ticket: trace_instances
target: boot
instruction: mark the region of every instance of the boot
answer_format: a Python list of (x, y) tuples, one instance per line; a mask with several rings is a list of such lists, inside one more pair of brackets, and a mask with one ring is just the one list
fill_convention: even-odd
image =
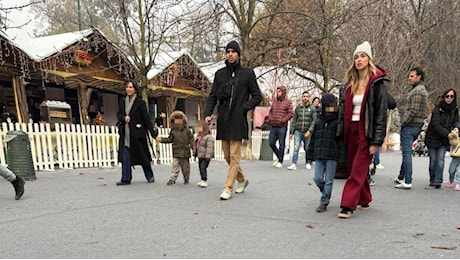
[(16, 176), (16, 180), (12, 182), (12, 184), (14, 187), (16, 193), (15, 198), (17, 200), (19, 200), (22, 196), (24, 192), (24, 189), (25, 181), (22, 177)]

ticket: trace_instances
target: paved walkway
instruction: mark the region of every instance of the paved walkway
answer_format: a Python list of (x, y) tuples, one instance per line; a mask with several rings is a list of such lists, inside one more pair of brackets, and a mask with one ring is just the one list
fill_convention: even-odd
[[(370, 211), (357, 211), (352, 219), (337, 219), (344, 180), (335, 180), (331, 204), (325, 213), (316, 213), (315, 209), (319, 204), (320, 193), (312, 181), (313, 170), (306, 170), (302, 164), (297, 171), (286, 170), (290, 162), (285, 162), (283, 170), (271, 167), (271, 161), (244, 161), (241, 166), (248, 176), (250, 184), (244, 194), (234, 194), (230, 201), (219, 201), (219, 195), (225, 182), (227, 166), (222, 162), (211, 161), (209, 172), (209, 187), (205, 189), (195, 186), (199, 179), (198, 164), (192, 164), (191, 184), (185, 186), (180, 178), (175, 186), (165, 186), (169, 177), (170, 165), (154, 166), (156, 184), (146, 184), (141, 168), (136, 168), (132, 185), (119, 187), (114, 184), (120, 179), (120, 168), (61, 170), (54, 172), (36, 172), (37, 181), (27, 181), (25, 194), (21, 200), (15, 201), (11, 184), (0, 180), (0, 209), (1, 213), (0, 234), (0, 258), (460, 258), (460, 193), (444, 187), (438, 190), (428, 188), (428, 157), (414, 157), (414, 181), (412, 190), (395, 190), (392, 180), (397, 174), (401, 160), (400, 152), (381, 153), (381, 162), (386, 167), (375, 175), (376, 186), (372, 187), (373, 203)], [(445, 180), (450, 159), (446, 158)]]

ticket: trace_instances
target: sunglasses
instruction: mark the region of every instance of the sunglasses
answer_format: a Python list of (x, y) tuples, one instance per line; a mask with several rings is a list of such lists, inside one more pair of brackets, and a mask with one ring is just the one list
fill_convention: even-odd
[(456, 96), (452, 95), (445, 95), (445, 98), (454, 98)]

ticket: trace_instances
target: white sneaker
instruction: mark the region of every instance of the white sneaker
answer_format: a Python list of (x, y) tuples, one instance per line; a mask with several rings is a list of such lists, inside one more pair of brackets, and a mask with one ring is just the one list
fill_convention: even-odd
[(403, 183), (397, 184), (396, 183), (395, 188), (402, 189), (410, 189), (412, 188), (412, 184), (406, 184), (404, 181)]
[(273, 164), (274, 168), (279, 161), (278, 160), (274, 160), (272, 166)]
[(292, 164), (286, 168), (289, 170), (296, 170), (297, 169), (295, 164)]
[(239, 181), (238, 183), (238, 187), (235, 191), (235, 193), (243, 193), (246, 187), (248, 186), (249, 182), (247, 179), (245, 181), (240, 183)]
[(277, 162), (275, 166), (275, 168), (282, 168), (282, 164), (279, 162)]
[(201, 186), (204, 181), (199, 181), (201, 182), (197, 183), (197, 186)]
[(208, 186), (207, 182), (205, 181), (201, 181), (201, 184), (199, 184), (200, 187), (205, 188)]
[(379, 169), (384, 169), (384, 167), (381, 163), (377, 165), (376, 164), (376, 168)]
[(400, 178), (399, 180), (397, 176), (394, 180), (394, 183), (399, 184), (404, 183), (404, 179), (400, 180)]
[(231, 198), (232, 196), (232, 192), (226, 189), (224, 189), (222, 193), (220, 195), (220, 199), (223, 200), (227, 200)]
[(309, 170), (312, 168), (310, 163), (307, 163), (306, 165), (306, 169), (310, 169)]

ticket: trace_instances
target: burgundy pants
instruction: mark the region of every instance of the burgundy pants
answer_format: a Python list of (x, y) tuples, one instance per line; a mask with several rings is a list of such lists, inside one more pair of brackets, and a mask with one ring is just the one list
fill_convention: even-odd
[(358, 205), (364, 205), (368, 204), (372, 201), (372, 197), (369, 184), (367, 178), (370, 162), (371, 164), (372, 156), (369, 152), (369, 144), (364, 133), (360, 132), (365, 130), (358, 129), (358, 122), (352, 122), (350, 126), (350, 130), (347, 141), (347, 160), (349, 172), (350, 174), (345, 184), (342, 195), (340, 207), (347, 207), (355, 211)]

